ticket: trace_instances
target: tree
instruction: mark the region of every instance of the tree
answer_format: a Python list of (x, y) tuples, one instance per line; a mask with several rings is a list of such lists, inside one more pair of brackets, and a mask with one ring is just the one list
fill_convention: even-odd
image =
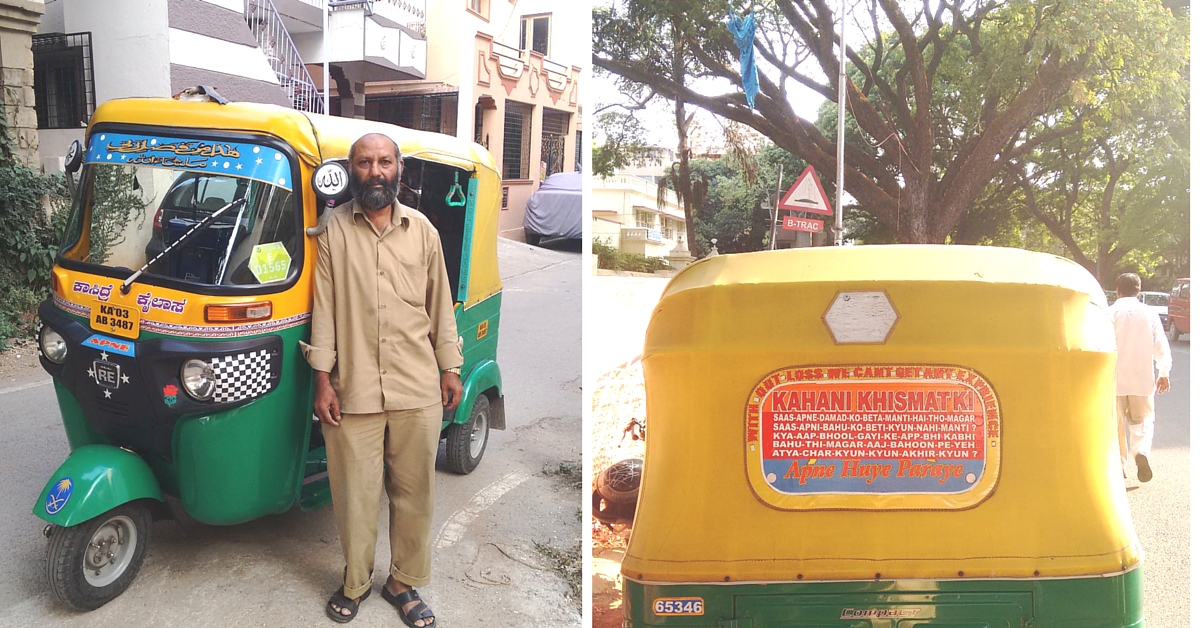
[(641, 165), (652, 156), (653, 148), (646, 142), (647, 131), (640, 121), (631, 114), (612, 111), (600, 114), (596, 119), (596, 128), (603, 137), (603, 143), (593, 143), (592, 172), (604, 179), (627, 167)]
[[(862, 142), (846, 142), (846, 189), (860, 208), (902, 242), (945, 242), (973, 204), (1008, 163), (1043, 145), (1083, 130), (1076, 125), (1038, 125), (1035, 121), (1082, 97), (1102, 101), (1128, 83), (1155, 90), (1187, 60), (1187, 19), (1173, 17), (1160, 3), (1147, 0), (1064, 0), (997, 2), (989, 0), (952, 0), (914, 5), (893, 0), (868, 0), (857, 37), (869, 42), (848, 54), (847, 100), (849, 117)], [(834, 102), (837, 97), (839, 43), (834, 12), (828, 0), (784, 0), (760, 9), (756, 50), (761, 60), (756, 105), (752, 110), (741, 92), (733, 38), (720, 20), (730, 5), (712, 0), (628, 0), (620, 9), (596, 8), (593, 12), (593, 64), (635, 88), (645, 88), (677, 102), (692, 104), (748, 126), (814, 166), (827, 181), (836, 176), (836, 145), (831, 134), (797, 115), (788, 99), (788, 89), (798, 85)], [(682, 47), (682, 60), (672, 53)]]

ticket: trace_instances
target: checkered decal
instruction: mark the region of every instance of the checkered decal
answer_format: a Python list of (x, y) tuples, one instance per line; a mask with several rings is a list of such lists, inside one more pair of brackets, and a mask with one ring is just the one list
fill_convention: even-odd
[(274, 387), (273, 366), (269, 349), (212, 358), (210, 362), (216, 378), (216, 388), (212, 400), (217, 403), (235, 402), (264, 395)]

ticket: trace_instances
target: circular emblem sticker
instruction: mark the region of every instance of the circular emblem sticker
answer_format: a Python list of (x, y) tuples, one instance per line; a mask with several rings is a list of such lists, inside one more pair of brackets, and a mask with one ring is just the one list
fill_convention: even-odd
[(290, 255), (281, 242), (275, 242), (254, 246), (249, 260), (249, 269), (258, 281), (263, 284), (282, 280), (286, 278), (292, 261)]
[(318, 195), (328, 199), (336, 198), (345, 190), (348, 184), (348, 174), (345, 168), (340, 162), (331, 161), (323, 164), (316, 169), (313, 176), (313, 186)]
[(989, 383), (971, 369), (933, 365), (892, 365), (884, 366), (817, 366), (780, 369), (763, 378), (751, 393), (746, 412), (747, 475), (756, 494), (769, 505), (789, 509), (867, 508), (874, 509), (960, 509), (976, 505), (990, 494), (998, 477), (1001, 421), (996, 396)]
[(54, 515), (61, 511), (69, 500), (73, 489), (73, 481), (69, 478), (63, 478), (54, 484), (47, 496), (45, 504), (45, 509), (48, 515)]

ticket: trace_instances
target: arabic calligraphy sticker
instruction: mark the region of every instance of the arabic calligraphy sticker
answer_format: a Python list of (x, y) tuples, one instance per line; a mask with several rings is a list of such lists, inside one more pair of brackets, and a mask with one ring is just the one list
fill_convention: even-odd
[(930, 365), (790, 367), (768, 374), (753, 389), (746, 410), (746, 457), (748, 478), (757, 495), (769, 504), (790, 509), (854, 508), (891, 509), (958, 509), (975, 505), (990, 494), (998, 477), (1001, 423), (997, 398), (989, 383), (974, 371), (961, 367)]
[(173, 168), (213, 172), (263, 181), (291, 190), (292, 186), (291, 162), (284, 153), (272, 147), (240, 142), (229, 142), (218, 139), (183, 139), (166, 136), (102, 132), (91, 135), (84, 163), (94, 163)]
[(249, 269), (260, 283), (268, 283), (282, 280), (286, 278), (292, 261), (290, 255), (284, 246), (279, 242), (256, 245), (253, 249), (249, 261)]

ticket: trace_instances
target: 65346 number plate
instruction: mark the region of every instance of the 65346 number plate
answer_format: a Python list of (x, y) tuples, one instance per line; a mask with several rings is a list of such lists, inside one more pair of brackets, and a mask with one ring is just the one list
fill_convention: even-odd
[(136, 339), (139, 334), (139, 313), (137, 309), (96, 301), (91, 308), (91, 327), (96, 330), (127, 338)]
[(704, 602), (702, 598), (694, 597), (688, 597), (686, 598), (658, 598), (654, 600), (653, 607), (654, 614), (658, 616), (700, 616), (704, 614)]

